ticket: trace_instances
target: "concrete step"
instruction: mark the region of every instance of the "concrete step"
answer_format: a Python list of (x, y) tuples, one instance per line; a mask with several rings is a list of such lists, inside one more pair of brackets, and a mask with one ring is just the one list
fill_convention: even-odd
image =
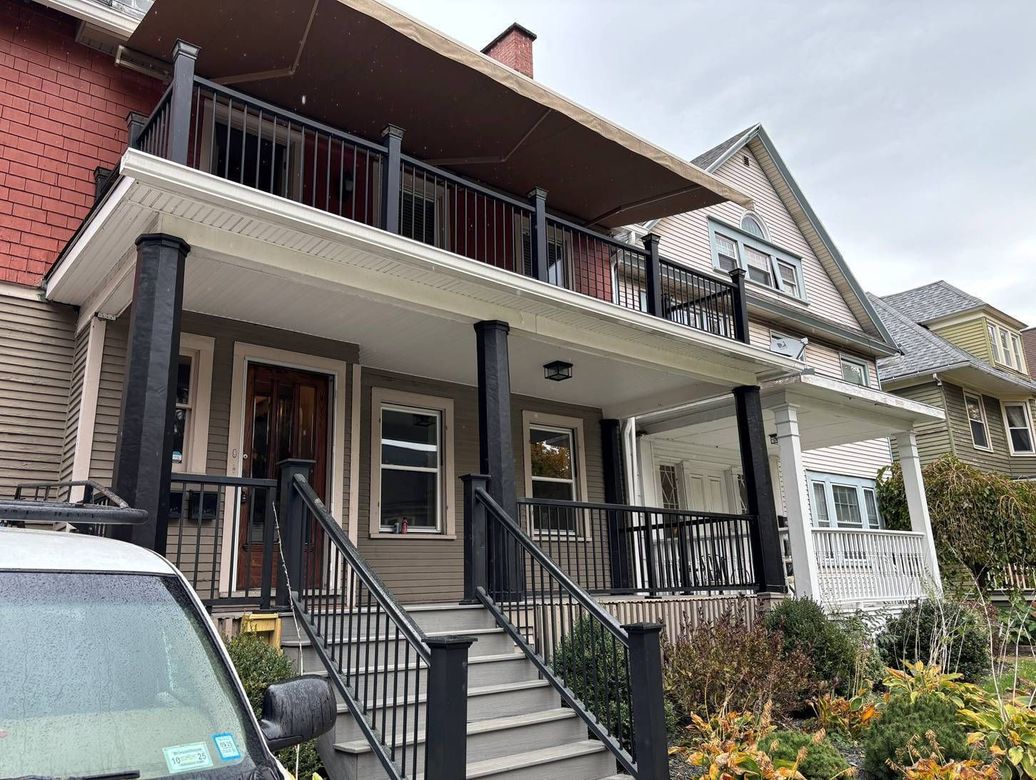
[[(464, 633), (469, 630), (496, 628), (495, 619), (480, 605), (463, 605), (455, 603), (413, 605), (404, 608), (425, 633), (451, 634)], [(322, 634), (349, 637), (383, 634), (388, 632), (388, 621), (383, 614), (379, 615), (376, 610), (357, 609), (346, 611), (321, 612), (310, 616)], [(282, 640), (298, 639), (295, 622), (289, 612), (282, 615)], [(300, 626), (301, 636), (306, 637)]]
[[(482, 761), (468, 762), (466, 774), (467, 780), (490, 778), (494, 780), (598, 780), (614, 776), (616, 767), (615, 760), (601, 742), (587, 739), (550, 747), (513, 753), (503, 756)], [(422, 775), (417, 780), (424, 780)]]
[[(469, 764), (520, 753), (562, 746), (569, 743), (587, 740), (586, 727), (574, 712), (566, 707), (469, 723), (467, 745)], [(359, 740), (334, 744), (335, 751), (343, 760), (343, 767), (349, 773), (345, 776), (361, 779), (381, 777), (378, 773), (383, 771), (377, 758), (366, 740)], [(417, 736), (417, 771), (423, 771), (425, 734), (421, 731)], [(403, 750), (402, 734), (396, 745)], [(408, 750), (413, 751), (412, 742)]]
[[(497, 685), (468, 688), (468, 722), (559, 708), (561, 704), (560, 696), (546, 680), (533, 679)], [(370, 717), (380, 732), (383, 716), (385, 725), (389, 728), (394, 715), (397, 725), (413, 723), (416, 711), (419, 729), (424, 730), (427, 713), (427, 691), (422, 691), (420, 697), (409, 696), (405, 699), (381, 700), (376, 703)], [(347, 705), (340, 703), (335, 728), (335, 742), (345, 742), (363, 739), (362, 732), (350, 714)]]

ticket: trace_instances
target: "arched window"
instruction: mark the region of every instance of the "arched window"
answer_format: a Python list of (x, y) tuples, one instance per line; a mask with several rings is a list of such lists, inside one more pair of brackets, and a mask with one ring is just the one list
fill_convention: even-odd
[(742, 218), (740, 226), (742, 230), (752, 235), (764, 240), (767, 238), (765, 230), (761, 221), (757, 216), (751, 213), (746, 213)]

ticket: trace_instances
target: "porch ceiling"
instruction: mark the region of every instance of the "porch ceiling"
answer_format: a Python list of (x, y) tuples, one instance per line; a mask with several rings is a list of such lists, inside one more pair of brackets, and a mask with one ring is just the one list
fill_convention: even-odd
[(589, 112), (538, 83), (375, 0), (156, 0), (128, 42), (129, 47), (163, 60), (179, 38), (201, 47), (197, 72), (278, 105), (375, 140), (388, 123), (405, 128), (404, 151), (518, 195), (537, 187), (547, 188), (552, 207), (592, 224), (615, 227), (732, 200), (748, 206), (748, 197), (687, 162)]
[[(640, 414), (724, 393), (737, 384), (752, 384), (799, 369), (796, 361), (545, 284), (134, 151), (124, 157), (121, 181), (76, 237), (48, 281), (48, 297), (81, 307), (81, 325), (95, 313), (116, 317), (130, 304), (137, 235), (161, 230), (184, 238), (193, 248), (187, 263), (184, 302), (185, 309), (360, 344), (362, 364), (469, 384), (475, 383), (473, 322), (498, 318), (512, 325), (512, 387), (517, 393), (601, 407), (612, 417)], [(575, 364), (575, 378), (561, 383), (544, 381), (542, 364), (559, 359)]]

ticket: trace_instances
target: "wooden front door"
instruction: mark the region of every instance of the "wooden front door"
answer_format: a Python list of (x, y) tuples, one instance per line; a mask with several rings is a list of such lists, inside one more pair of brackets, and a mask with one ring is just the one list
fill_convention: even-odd
[[(256, 478), (279, 479), (279, 462), (291, 458), (314, 460), (309, 482), (322, 500), (327, 500), (330, 378), (326, 375), (294, 369), (251, 363), (248, 370), (242, 474)], [(257, 587), (261, 581), (264, 524), (274, 519), (266, 517), (267, 498), (264, 490), (254, 489), (242, 497), (238, 543), (237, 588), (244, 590)], [(272, 565), (279, 566), (279, 560), (274, 560)]]

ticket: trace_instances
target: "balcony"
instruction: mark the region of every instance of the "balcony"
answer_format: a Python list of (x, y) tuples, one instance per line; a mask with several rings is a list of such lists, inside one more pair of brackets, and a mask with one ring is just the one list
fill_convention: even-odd
[(657, 237), (648, 236), (642, 249), (588, 229), (547, 209), (548, 193), (536, 189), (525, 199), (499, 191), (402, 153), (404, 131), (389, 126), (379, 144), (304, 117), (194, 75), (185, 80), (175, 78), (151, 116), (131, 129), (131, 147), (275, 196), (427, 244), (463, 257), (625, 308), (717, 336), (748, 343), (742, 278), (737, 272), (730, 281), (692, 271), (659, 256)]

